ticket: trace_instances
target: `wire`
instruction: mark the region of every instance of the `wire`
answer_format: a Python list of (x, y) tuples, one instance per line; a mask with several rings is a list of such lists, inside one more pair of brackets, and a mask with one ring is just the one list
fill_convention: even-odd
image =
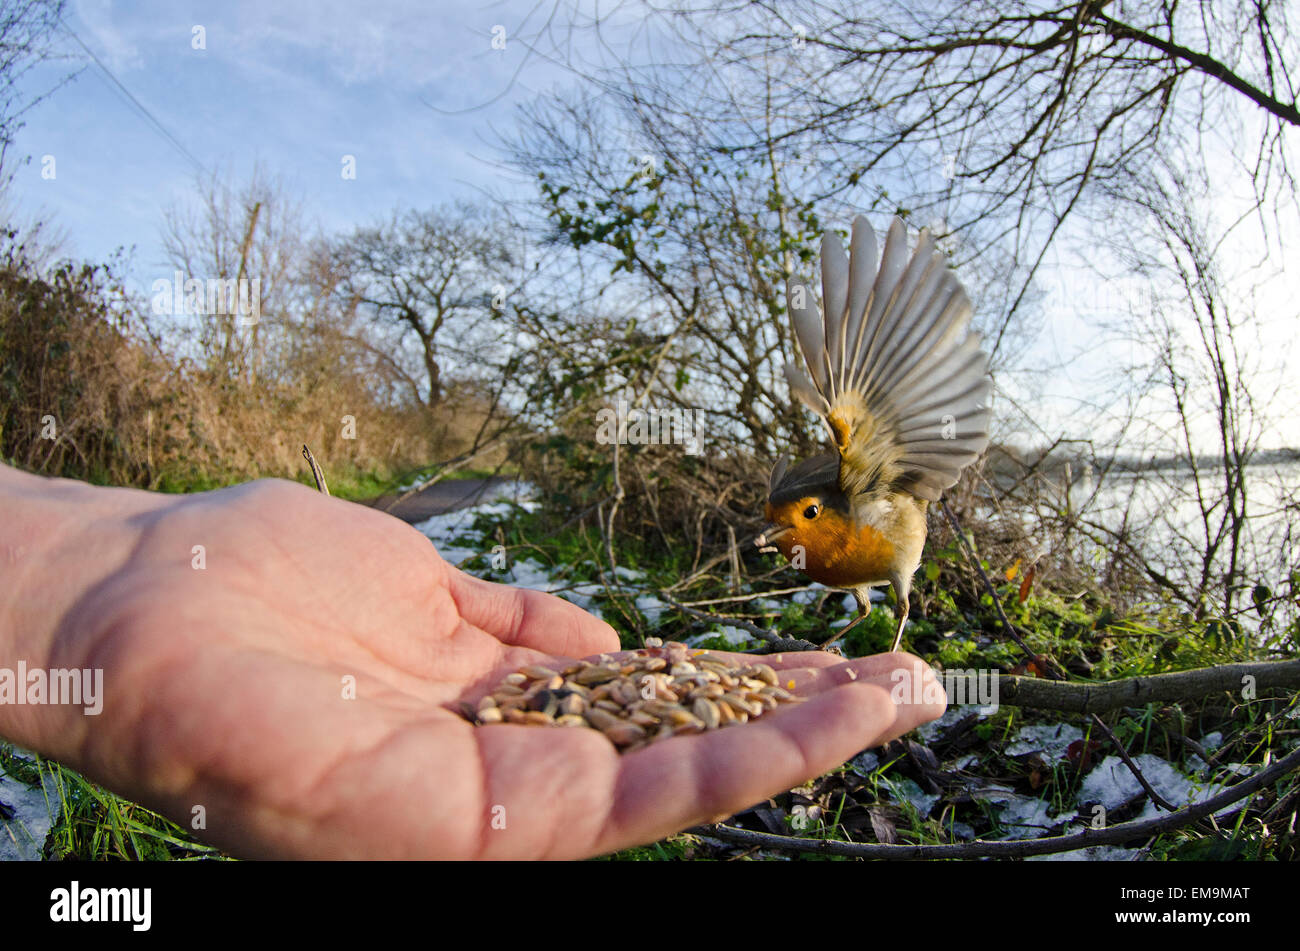
[(170, 145), (195, 166), (200, 173), (207, 173), (204, 164), (180, 142), (130, 91), (113, 73), (101, 59), (87, 46), (73, 29), (61, 17), (59, 24), (86, 53), (121, 93), (125, 95), (138, 111)]

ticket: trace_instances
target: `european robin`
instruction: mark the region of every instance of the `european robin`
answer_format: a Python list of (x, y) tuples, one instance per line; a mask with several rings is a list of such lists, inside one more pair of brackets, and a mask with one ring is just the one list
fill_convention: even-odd
[(907, 619), (911, 579), (919, 566), (926, 533), (926, 510), (988, 446), (988, 359), (969, 325), (972, 306), (929, 231), (923, 230), (909, 259), (905, 224), (895, 217), (878, 257), (876, 236), (861, 215), (853, 223), (849, 256), (834, 232), (824, 235), (821, 247), (822, 302), (819, 314), (810, 285), (791, 281), (786, 290), (794, 330), (810, 376), (788, 363), (784, 368), (791, 392), (823, 418), (835, 448), (791, 467), (783, 457), (772, 471), (765, 513), (770, 524), (757, 540), (760, 547), (773, 546), (814, 581), (853, 593), (860, 615), (822, 646), (829, 646), (867, 615), (870, 588), (888, 583), (895, 590), (897, 629), (892, 649), (897, 651)]

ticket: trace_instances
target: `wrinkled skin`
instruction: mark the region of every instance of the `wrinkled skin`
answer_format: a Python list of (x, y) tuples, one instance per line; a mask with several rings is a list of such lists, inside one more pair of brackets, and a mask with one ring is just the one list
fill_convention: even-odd
[[(67, 764), (125, 796), (157, 809), (188, 828), (196, 805), (207, 815), (200, 837), (238, 855), (252, 857), (575, 858), (610, 852), (737, 812), (942, 714), (943, 704), (895, 704), (890, 673), (920, 662), (904, 653), (848, 661), (823, 653), (789, 654), (772, 662), (809, 702), (780, 709), (749, 725), (664, 741), (623, 757), (596, 731), (507, 725), (474, 728), (453, 709), (488, 692), (506, 673), (529, 663), (549, 664), (619, 648), (609, 626), (559, 598), (477, 580), (445, 563), (424, 536), (388, 515), (271, 479), (181, 498), (42, 479), (0, 466), (0, 570), (11, 583), (0, 596), (0, 667), (104, 668), (104, 706), (100, 716), (85, 716), (80, 707), (0, 705), (0, 735)], [(355, 699), (345, 698), (348, 677), (355, 678)], [(200, 544), (206, 567), (193, 567)]]

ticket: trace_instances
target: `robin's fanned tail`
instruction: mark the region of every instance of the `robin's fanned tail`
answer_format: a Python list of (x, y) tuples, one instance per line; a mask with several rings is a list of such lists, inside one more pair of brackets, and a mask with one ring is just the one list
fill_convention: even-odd
[(824, 419), (835, 449), (790, 467), (783, 458), (772, 471), (766, 516), (771, 524), (759, 539), (760, 546), (774, 545), (813, 580), (853, 592), (861, 612), (849, 628), (867, 614), (870, 587), (890, 583), (896, 591), (898, 624), (893, 649), (897, 651), (907, 616), (910, 581), (919, 564), (926, 533), (925, 511), (987, 447), (989, 426), (987, 359), (970, 327), (971, 303), (927, 229), (922, 231), (909, 260), (905, 225), (895, 217), (878, 257), (876, 238), (865, 217), (853, 221), (850, 256), (832, 232), (822, 237), (822, 308), (819, 314), (810, 285), (792, 281), (786, 290), (791, 318), (810, 376), (789, 363), (784, 367), (791, 391)]

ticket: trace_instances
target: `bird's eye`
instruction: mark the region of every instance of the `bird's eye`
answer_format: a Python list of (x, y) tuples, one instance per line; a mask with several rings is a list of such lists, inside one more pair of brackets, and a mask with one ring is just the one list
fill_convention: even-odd
[(814, 519), (818, 514), (820, 510), (818, 505), (812, 504), (806, 508), (803, 514), (805, 519)]

